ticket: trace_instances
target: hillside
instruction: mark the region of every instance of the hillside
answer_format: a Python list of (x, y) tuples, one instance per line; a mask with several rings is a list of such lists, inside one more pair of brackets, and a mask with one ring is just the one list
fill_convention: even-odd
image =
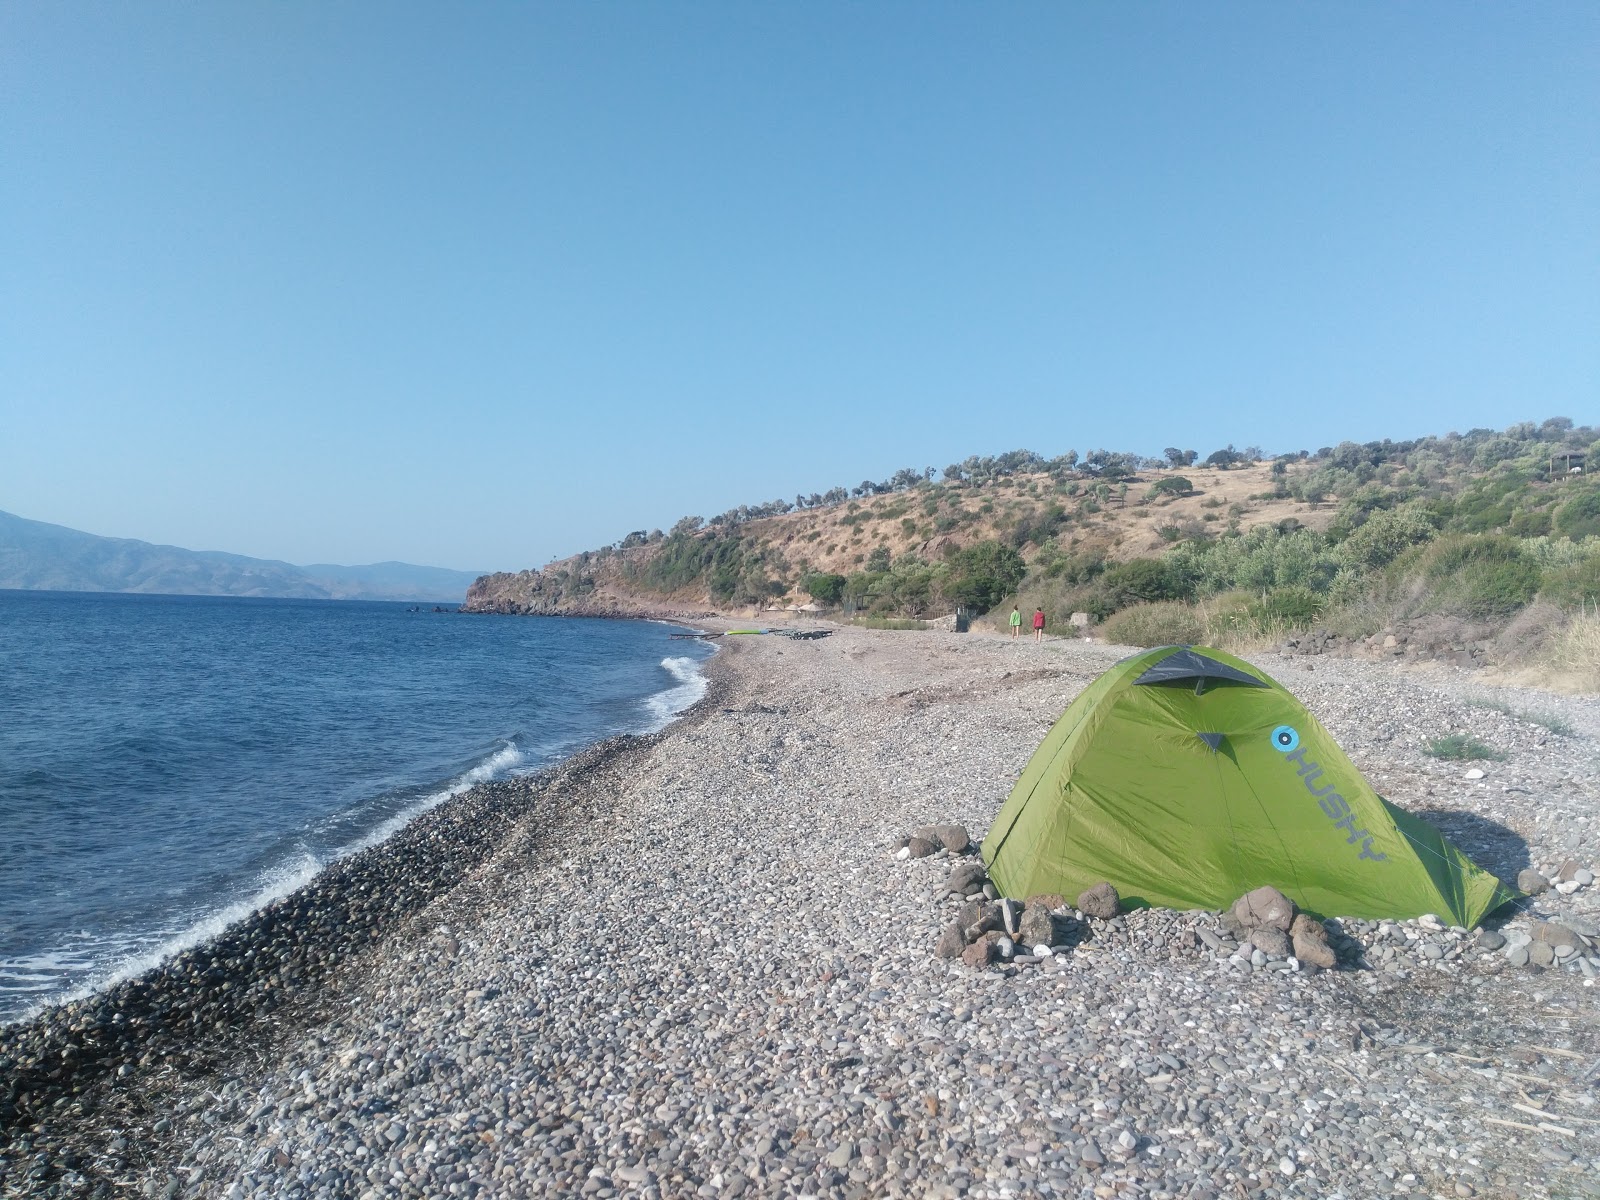
[(708, 521), (684, 517), (669, 533), (634, 531), (617, 543), (533, 570), (483, 577), (468, 591), (468, 611), (632, 616), (816, 608), (888, 618), (928, 618), (963, 607), (978, 614), (1014, 603), (1045, 608), (1051, 632), (1067, 632), (1073, 611), (1107, 622), (1107, 636), (1131, 642), (1281, 640), (1315, 628), (1322, 644), (1383, 636), (1404, 645), (1413, 622), (1424, 622), (1428, 649), (1471, 658), (1496, 631), (1523, 618), (1548, 633), (1600, 604), (1600, 482), (1586, 467), (1600, 460), (1600, 430), (1556, 419), (1407, 441), (1355, 442), (1272, 458), (1222, 449), (1201, 463), (1192, 451), (1168, 450), (1164, 460), (1104, 451), (1049, 459), (1024, 451), (951, 465), (942, 477), (904, 469), (888, 481), (732, 510)]
[(306, 567), (214, 551), (195, 551), (130, 539), (104, 537), (0, 512), (0, 588), (9, 589), (357, 600), (395, 600), (456, 603), (475, 576), (470, 573), (394, 562), (352, 567), (323, 564)]
[[(752, 605), (799, 604), (815, 599), (802, 586), (807, 575), (848, 575), (863, 571), (874, 553), (887, 551), (891, 562), (911, 556), (930, 562), (986, 541), (1018, 542), (1024, 562), (1062, 550), (1122, 560), (1160, 552), (1179, 536), (1201, 536), (1208, 531), (1247, 530), (1292, 519), (1312, 528), (1324, 528), (1334, 518), (1333, 508), (1275, 494), (1271, 465), (1253, 462), (1227, 471), (1205, 466), (1136, 473), (1109, 485), (1087, 476), (1064, 480), (1044, 472), (1018, 473), (979, 483), (926, 481), (904, 491), (865, 496), (769, 516), (717, 522), (692, 532), (680, 528), (672, 537), (637, 533), (620, 543), (553, 562), (541, 570), (484, 576), (468, 590), (468, 611), (625, 615), (682, 611), (747, 611)], [(1192, 493), (1145, 498), (1146, 491), (1162, 480), (1182, 477), (1194, 483)], [(686, 549), (709, 562), (709, 571), (673, 570), (665, 560)], [(737, 554), (725, 543), (737, 537)]]

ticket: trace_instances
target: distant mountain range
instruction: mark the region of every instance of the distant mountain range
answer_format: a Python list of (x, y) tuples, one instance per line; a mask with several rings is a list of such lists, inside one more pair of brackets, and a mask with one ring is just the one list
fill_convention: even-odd
[(0, 589), (43, 590), (355, 600), (398, 600), (459, 603), (479, 573), (393, 562), (356, 566), (317, 564), (305, 566), (214, 551), (195, 551), (130, 539), (104, 537), (0, 512)]

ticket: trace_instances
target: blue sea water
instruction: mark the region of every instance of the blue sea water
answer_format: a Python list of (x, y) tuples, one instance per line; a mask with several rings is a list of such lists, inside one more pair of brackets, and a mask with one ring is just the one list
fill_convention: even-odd
[(308, 880), (326, 863), (386, 837), (412, 817), (477, 782), (538, 769), (608, 735), (658, 729), (704, 692), (698, 664), (712, 651), (702, 642), (669, 640), (674, 628), (658, 623), (437, 614), (402, 604), (0, 591), (0, 1023), (136, 973)]

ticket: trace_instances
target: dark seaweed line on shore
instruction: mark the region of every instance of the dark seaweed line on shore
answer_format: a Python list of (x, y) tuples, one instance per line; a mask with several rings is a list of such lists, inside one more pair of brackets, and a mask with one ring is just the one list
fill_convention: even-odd
[[(591, 779), (608, 776), (682, 727), (715, 711), (729, 684), (709, 662), (706, 694), (665, 732), (608, 738), (532, 776), (481, 784), (413, 820), (385, 841), (330, 865), (314, 879), (208, 941), (101, 993), (46, 1010), (29, 1020), (0, 1029), (0, 1193), (7, 1195), (114, 1195), (158, 1155), (154, 1126), (164, 1113), (163, 1097), (223, 1072), (230, 1062), (268, 1057), (272, 1045), (323, 1017), (325, 985), (363, 953), (392, 935), (509, 846), (520, 823), (539, 817), (515, 848), (535, 851), (545, 837), (593, 812), (590, 806), (570, 803)], [(87, 1178), (88, 1188), (63, 1189), (61, 1179), (70, 1171)], [(119, 1130), (124, 1149), (108, 1148)]]

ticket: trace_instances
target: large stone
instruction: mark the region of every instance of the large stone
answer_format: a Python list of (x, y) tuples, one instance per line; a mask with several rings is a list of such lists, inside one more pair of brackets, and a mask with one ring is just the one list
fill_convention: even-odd
[(1266, 926), (1251, 931), (1250, 940), (1255, 947), (1270, 957), (1288, 957), (1291, 946), (1289, 935), (1282, 930), (1271, 926)]
[(984, 934), (965, 949), (961, 956), (961, 961), (966, 965), (979, 968), (986, 967), (1000, 957), (999, 944), (1005, 940), (1004, 935), (996, 931), (991, 931)]
[(937, 852), (940, 847), (938, 843), (913, 835), (907, 842), (905, 848), (909, 852), (908, 857), (918, 859), (927, 857)]
[(1252, 931), (1270, 927), (1286, 934), (1291, 928), (1296, 912), (1295, 904), (1276, 888), (1264, 886), (1254, 890), (1239, 898), (1233, 906), (1233, 914), (1243, 926)]
[(1031, 946), (1056, 944), (1055, 923), (1048, 909), (1030, 903), (1024, 910), (1020, 924), (1020, 941), (1026, 945)]
[(987, 933), (993, 931), (1003, 931), (1004, 925), (1002, 912), (998, 903), (983, 901), (974, 901), (964, 904), (958, 914), (957, 919), (968, 942), (974, 942)]
[(1292, 947), (1295, 957), (1303, 963), (1324, 969), (1331, 969), (1338, 965), (1338, 956), (1326, 940), (1321, 940), (1296, 934), (1292, 939)]
[(922, 838), (939, 844), (952, 853), (957, 854), (966, 853), (972, 845), (968, 832), (964, 826), (951, 824), (940, 824), (920, 828), (913, 833), (913, 838)]
[(1081, 893), (1077, 900), (1077, 908), (1087, 916), (1102, 919), (1114, 918), (1120, 910), (1120, 896), (1110, 882), (1100, 882)]
[(1019, 936), (1021, 919), (1023, 912), (1023, 906), (1014, 900), (1006, 899), (1001, 899), (998, 903), (1001, 913), (1003, 927), (1007, 935), (1015, 939)]
[(1583, 947), (1577, 934), (1562, 924), (1546, 921), (1537, 921), (1530, 930), (1534, 941), (1558, 948), (1564, 946), (1570, 947), (1575, 950)]
[(1555, 962), (1555, 952), (1553, 947), (1547, 943), (1539, 942), (1533, 942), (1526, 949), (1529, 963), (1539, 967), (1549, 967)]
[(1539, 872), (1531, 868), (1526, 868), (1519, 872), (1516, 881), (1517, 890), (1527, 895), (1538, 895), (1548, 891), (1550, 887), (1550, 881)]
[(1563, 862), (1556, 875), (1556, 882), (1576, 882), (1578, 873), (1585, 868), (1575, 860), (1570, 858)]
[(968, 943), (960, 926), (956, 924), (952, 924), (943, 931), (935, 947), (935, 953), (937, 957), (949, 959), (959, 957), (965, 949)]
[(986, 881), (986, 871), (981, 863), (967, 862), (959, 865), (951, 872), (946, 885), (946, 891), (964, 895), (979, 889)]
[(1323, 969), (1330, 969), (1337, 965), (1337, 955), (1329, 944), (1327, 929), (1321, 922), (1307, 914), (1301, 913), (1295, 917), (1291, 927), (1291, 942), (1294, 956), (1302, 962)]

